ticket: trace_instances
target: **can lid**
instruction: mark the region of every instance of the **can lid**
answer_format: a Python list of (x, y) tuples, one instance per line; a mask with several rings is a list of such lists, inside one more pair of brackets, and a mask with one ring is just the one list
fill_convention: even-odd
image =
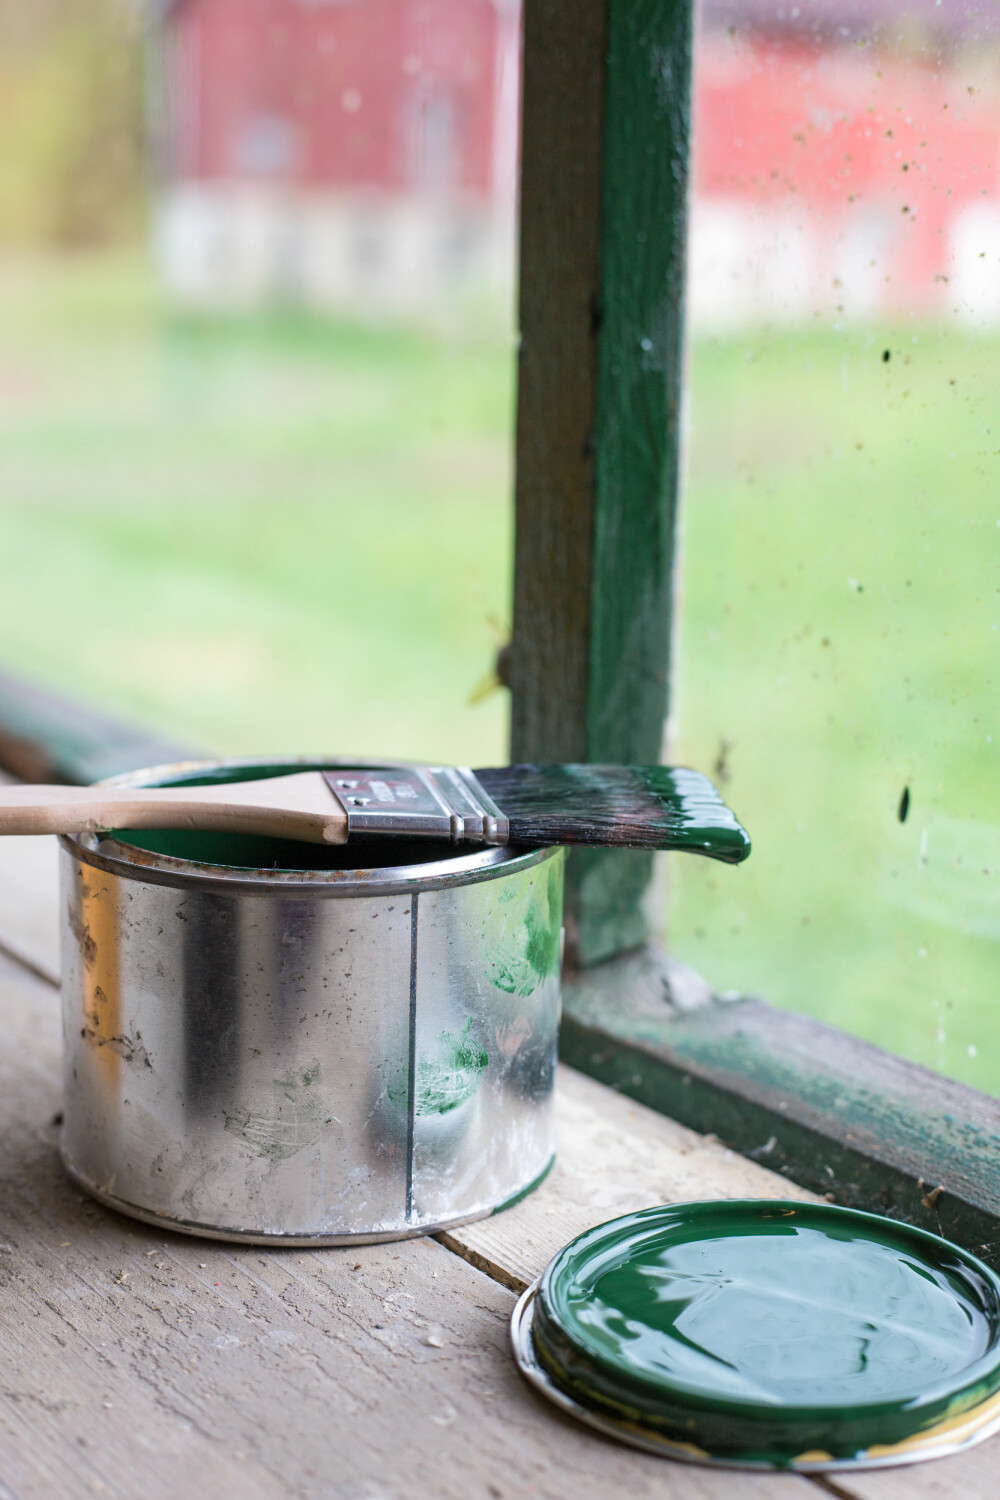
[(1000, 1384), (1000, 1279), (973, 1255), (929, 1233), (874, 1215), (823, 1204), (753, 1200), (670, 1205), (633, 1213), (585, 1232), (555, 1255), (538, 1284), (531, 1323), (532, 1355), (557, 1390), (588, 1411), (679, 1444), (694, 1457), (786, 1467), (857, 1459), (936, 1432), (981, 1408), (993, 1416)]

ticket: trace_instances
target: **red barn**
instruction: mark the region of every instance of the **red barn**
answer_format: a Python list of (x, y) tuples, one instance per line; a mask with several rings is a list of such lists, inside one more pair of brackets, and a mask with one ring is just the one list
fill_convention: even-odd
[[(752, 317), (796, 321), (820, 312), (849, 317), (958, 316), (1000, 318), (1000, 95), (995, 82), (997, 19), (987, 14), (994, 45), (977, 50), (984, 38), (968, 34), (976, 12), (963, 4), (924, 7), (940, 28), (898, 45), (898, 15), (882, 0), (794, 7), (777, 13), (802, 19), (782, 27), (747, 0), (729, 3), (734, 25), (715, 25), (703, 36), (699, 54), (690, 285), (694, 319), (726, 326)], [(885, 37), (876, 23), (885, 15), (895, 22)], [(817, 34), (809, 24), (818, 17), (830, 23)]]
[(509, 264), (514, 213), (519, 35), (518, 0), (173, 0), (162, 8), (159, 51), (162, 109), (159, 249), (169, 285), (188, 299), (243, 302), (279, 295), (316, 304), (354, 304), (360, 299), (392, 311), (426, 307), (442, 286), (494, 283)]
[[(220, 304), (277, 298), (406, 316), (453, 304), (460, 289), (509, 288), (513, 270), (520, 0), (161, 0), (162, 183), (157, 223), (160, 258), (169, 285), (184, 298)], [(763, 319), (801, 321), (819, 312), (847, 318), (964, 313), (1000, 317), (1000, 98), (991, 72), (1000, 22), (970, 0), (911, 0), (904, 39), (897, 0), (809, 0), (778, 7), (770, 0), (705, 0), (697, 57), (690, 281), (692, 321), (722, 327)]]

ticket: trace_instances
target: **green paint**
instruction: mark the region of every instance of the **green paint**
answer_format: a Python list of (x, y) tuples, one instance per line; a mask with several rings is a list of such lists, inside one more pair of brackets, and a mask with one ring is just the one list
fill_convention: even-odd
[(559, 954), (559, 930), (546, 921), (540, 923), (533, 909), (529, 909), (526, 918), (526, 932), (525, 957), (529, 966), (541, 982), (557, 972)]
[(583, 1234), (554, 1257), (542, 1279), (533, 1328), (537, 1353), (556, 1384), (587, 1406), (699, 1448), (714, 1457), (786, 1465), (807, 1452), (849, 1459), (876, 1445), (899, 1443), (979, 1405), (1000, 1389), (1000, 1280), (975, 1258), (937, 1237), (877, 1216), (823, 1205), (747, 1201), (674, 1205), (631, 1214)]
[(545, 981), (558, 975), (560, 966), (562, 918), (562, 860), (557, 856), (540, 869), (524, 876), (516, 889), (512, 881), (501, 902), (507, 907), (493, 940), (487, 971), (491, 984), (505, 993), (527, 998)]
[[(590, 680), (586, 708), (587, 760), (647, 764), (659, 759), (668, 707), (676, 520), (678, 507), (691, 71), (692, 6), (689, 0), (609, 0), (602, 177), (601, 312), (595, 423), (594, 559), (590, 619)], [(576, 915), (576, 961), (589, 965), (636, 946), (647, 936), (644, 899), (654, 869), (651, 855), (577, 851), (568, 871), (568, 896)]]
[(538, 1175), (517, 1192), (496, 1206), (492, 1211), (492, 1217), (517, 1205), (537, 1189), (546, 1178), (557, 1160), (554, 1153)]
[[(446, 1115), (468, 1101), (477, 1092), (489, 1063), (489, 1054), (472, 1037), (473, 1016), (469, 1015), (460, 1034), (447, 1031), (440, 1033), (434, 1052), (422, 1052), (417, 1059), (414, 1111), (417, 1117)], [(409, 1098), (408, 1081), (405, 1075), (397, 1075), (386, 1091), (394, 1104), (405, 1108)]]
[[(458, 846), (425, 839), (356, 839), (345, 845), (328, 846), (284, 839), (210, 831), (118, 831), (112, 835), (118, 842), (155, 854), (196, 863), (268, 872), (373, 869), (428, 863), (461, 856), (467, 852)], [(182, 773), (160, 779), (155, 784), (161, 786), (200, 786), (233, 784), (249, 780), (264, 780), (287, 775), (290, 770), (337, 769), (332, 763), (318, 759), (241, 767), (223, 766), (207, 771)]]
[[(649, 765), (658, 761), (667, 709), (681, 422), (684, 269), (690, 112), (691, 0), (608, 0), (583, 8), (566, 0), (527, 1), (525, 23), (520, 372), (515, 601), (511, 668), (513, 693), (512, 758), (541, 764), (575, 761)], [(638, 945), (647, 935), (643, 901), (653, 868), (649, 854), (575, 850), (569, 864), (567, 894), (578, 963), (591, 964)]]
[(186, 830), (182, 831), (116, 831), (113, 836), (118, 842), (153, 853), (194, 863), (269, 873), (287, 871), (339, 871), (390, 868), (428, 863), (460, 857), (468, 851), (458, 846), (428, 840), (380, 839), (356, 839), (345, 845), (324, 845), (244, 834)]

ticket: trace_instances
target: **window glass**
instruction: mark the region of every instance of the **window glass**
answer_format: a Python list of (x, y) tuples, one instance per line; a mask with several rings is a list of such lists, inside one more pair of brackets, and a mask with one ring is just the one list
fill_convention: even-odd
[(1000, 934), (1000, 725), (995, 708), (1000, 654), (1000, 423), (994, 372), (1000, 347), (1000, 25), (995, 8), (944, 0), (922, 2), (706, 0), (697, 51), (690, 289), (690, 442), (674, 740), (677, 757), (713, 771), (755, 837), (754, 856), (739, 872), (674, 861), (671, 900), (672, 947), (722, 988), (749, 991), (832, 1022), (980, 1087), (1000, 1091), (1000, 1060), (992, 1043)]
[(369, 751), (494, 763), (504, 755), (507, 704), (489, 674), (508, 625), (513, 262), (518, 40), (517, 6), (492, 0), (172, 0), (0, 0), (0, 548), (0, 667), (70, 692), (217, 752)]

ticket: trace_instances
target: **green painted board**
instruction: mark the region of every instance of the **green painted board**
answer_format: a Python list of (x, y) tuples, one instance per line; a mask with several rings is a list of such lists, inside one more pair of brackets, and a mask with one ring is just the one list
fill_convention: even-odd
[(4, 674), (0, 676), (0, 767), (30, 782), (50, 781), (86, 785), (105, 777), (150, 766), (201, 757), (205, 752), (103, 713), (91, 707)]
[[(660, 758), (667, 707), (680, 426), (684, 267), (690, 103), (691, 15), (690, 0), (607, 0), (584, 8), (568, 0), (526, 0), (522, 190), (521, 313), (514, 628), (510, 666), (513, 760), (654, 763)], [(569, 868), (569, 936), (578, 961), (592, 963), (642, 942), (646, 931), (642, 902), (653, 869), (650, 856), (588, 853), (574, 855)]]
[[(739, 1152), (842, 1205), (884, 1213), (939, 1234), (970, 1249), (994, 1268), (1000, 1268), (1000, 1102), (815, 1020), (750, 999), (721, 1003), (673, 985), (669, 966), (651, 950), (645, 950), (565, 979), (560, 1051), (564, 1061), (702, 1133), (712, 1133)], [(675, 986), (683, 1003), (687, 1010), (670, 1003)]]

